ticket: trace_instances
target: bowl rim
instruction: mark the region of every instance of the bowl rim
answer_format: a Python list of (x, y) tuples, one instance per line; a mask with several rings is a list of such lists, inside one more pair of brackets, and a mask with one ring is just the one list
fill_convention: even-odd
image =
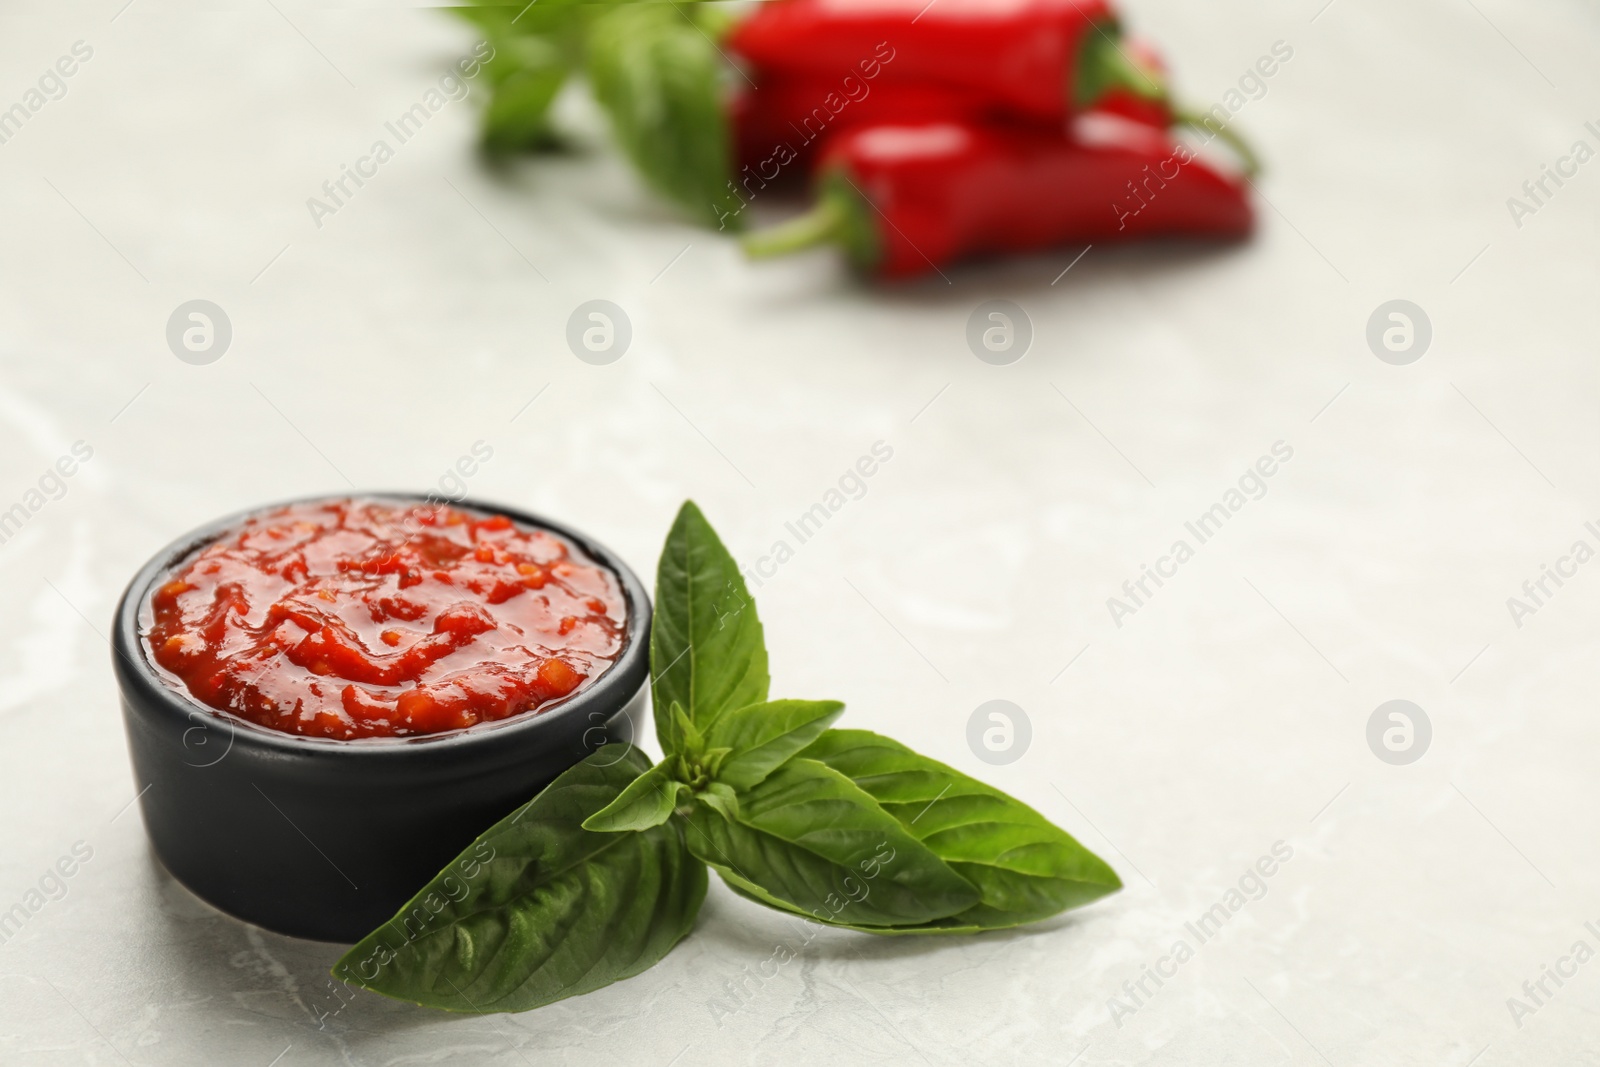
[[(466, 496), (454, 499), (413, 491), (354, 491), (297, 496), (236, 511), (191, 529), (156, 552), (134, 575), (117, 604), (111, 641), (114, 671), (126, 702), (141, 714), (181, 719), (188, 729), (207, 729), (216, 721), (230, 727), (229, 750), (238, 743), (284, 757), (341, 758), (382, 761), (438, 757), (478, 749), (536, 743), (544, 736), (557, 745), (576, 718), (589, 714), (593, 729), (603, 730), (613, 716), (624, 709), (648, 680), (649, 636), (653, 609), (644, 586), (632, 569), (606, 545), (564, 524), (521, 509)], [(275, 730), (206, 704), (167, 680), (146, 653), (139, 617), (155, 584), (193, 553), (256, 516), (289, 506), (353, 500), (447, 506), (488, 515), (503, 515), (519, 525), (556, 534), (617, 577), (627, 608), (622, 651), (591, 684), (543, 709), (469, 727), (415, 736), (343, 739), (314, 737)]]

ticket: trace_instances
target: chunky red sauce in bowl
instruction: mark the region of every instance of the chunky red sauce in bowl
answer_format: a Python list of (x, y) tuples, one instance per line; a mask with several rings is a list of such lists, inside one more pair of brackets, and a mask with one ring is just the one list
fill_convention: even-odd
[(627, 635), (626, 600), (616, 575), (549, 530), (522, 527), (505, 517), (440, 505), (363, 500), (296, 503), (254, 515), (202, 548), (153, 589), (142, 635), (152, 660), (202, 704), (284, 733), (345, 740), (438, 733), (536, 712), (588, 686), (619, 658)]
[(432, 496), (376, 494), (275, 504), (201, 525), (162, 548), (132, 577), (116, 609), (110, 641), (138, 803), (154, 853), (179, 882), (222, 911), (281, 934), (351, 943), (381, 925), (487, 827), (515, 810), (575, 763), (614, 744), (625, 749), (646, 709), (651, 608), (646, 589), (624, 559), (584, 532), (514, 508), (466, 501), (445, 505)]

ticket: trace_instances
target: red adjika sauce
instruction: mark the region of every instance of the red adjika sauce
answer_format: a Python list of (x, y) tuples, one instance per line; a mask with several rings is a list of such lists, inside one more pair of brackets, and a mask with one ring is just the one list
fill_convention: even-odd
[(453, 507), (347, 500), (292, 505), (253, 517), (202, 550), (153, 591), (146, 637), (152, 658), (203, 703), (286, 733), (340, 739), (431, 734), (535, 712), (591, 683), (620, 656), (624, 640), (626, 603), (617, 577), (552, 532), (520, 527), (504, 516), (473, 514)]

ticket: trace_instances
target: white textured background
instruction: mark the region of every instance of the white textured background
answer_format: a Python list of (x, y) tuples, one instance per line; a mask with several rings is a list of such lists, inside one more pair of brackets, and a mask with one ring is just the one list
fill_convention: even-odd
[[(1600, 615), (1600, 563), (1584, 569), (1519, 630), (1505, 601), (1600, 518), (1600, 404), (1595, 366), (1599, 160), (1518, 229), (1504, 202), (1600, 120), (1600, 11), (1579, 0), (1250, 0), (1130, 3), (1132, 24), (1165, 45), (1189, 97), (1212, 102), (1280, 38), (1296, 53), (1236, 121), (1268, 158), (1259, 239), (1233, 251), (1095, 249), (1053, 286), (1077, 248), (881, 293), (854, 285), (825, 254), (758, 268), (648, 197), (590, 124), (590, 152), (492, 177), (473, 161), (474, 103), (451, 104), (320, 231), (304, 203), (471, 44), (467, 29), (435, 12), (362, 4), (95, 0), (0, 13), (0, 108), (80, 39), (95, 56), (0, 152), (0, 510), (79, 438), (95, 458), (0, 551), (0, 911), (80, 840), (94, 858), (0, 950), (0, 1060), (7, 1064), (864, 1063), (1558, 1065), (1600, 1063), (1600, 962), (1590, 962), (1519, 1028), (1505, 1001), (1600, 923), (1595, 631)], [(693, 937), (647, 975), (525, 1016), (450, 1018), (364, 995), (318, 1029), (332, 947), (275, 937), (216, 914), (173, 883), (153, 860), (139, 824), (105, 641), (115, 597), (147, 555), (195, 523), (271, 498), (357, 487), (427, 487), (479, 438), (496, 452), (470, 489), (592, 530), (648, 574), (674, 508), (694, 496), (744, 559), (756, 557), (878, 439), (895, 457), (760, 593), (778, 694), (847, 699), (846, 724), (880, 729), (1022, 796), (1116, 865), (1125, 893), (1027, 932), (928, 943), (805, 932), (714, 886)], [(1106, 601), (1279, 439), (1295, 458), (1144, 610), (1115, 628)], [(1107, 1004), (1280, 839), (1295, 857), (1175, 978), (1118, 1027)], [(964, 346), (966, 316), (991, 297), (1018, 301), (1034, 321), (1034, 349), (1010, 368), (980, 364)], [(1422, 362), (1395, 368), (1373, 358), (1362, 335), (1374, 307), (1401, 296), (1427, 309), (1436, 337)], [(166, 350), (163, 327), (174, 306), (199, 296), (227, 309), (235, 340), (220, 363), (189, 367)], [(635, 342), (612, 367), (580, 364), (562, 338), (572, 308), (600, 296), (628, 310)], [(966, 748), (968, 715), (995, 697), (1026, 709), (1034, 739), (1019, 762), (988, 768)], [(1435, 735), (1421, 762), (1393, 768), (1367, 748), (1367, 717), (1393, 697), (1421, 704)], [(736, 1005), (723, 988), (782, 941), (799, 957)]]

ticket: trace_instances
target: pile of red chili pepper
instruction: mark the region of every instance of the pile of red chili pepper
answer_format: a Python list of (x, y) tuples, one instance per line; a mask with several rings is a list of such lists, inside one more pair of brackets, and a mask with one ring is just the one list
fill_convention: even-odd
[[(620, 147), (649, 184), (719, 230), (745, 229), (748, 207), (771, 187), (802, 179), (814, 185), (815, 209), (782, 226), (744, 238), (752, 255), (774, 255), (818, 243), (837, 242), (864, 272), (881, 277), (915, 276), (964, 258), (1153, 236), (1242, 237), (1254, 223), (1247, 191), (1254, 156), (1219, 119), (1187, 115), (1172, 104), (1164, 65), (1152, 50), (1125, 36), (1109, 0), (766, 0), (735, 12), (708, 2), (639, 3), (616, 0), (541, 3), (472, 0), (451, 10), (475, 24), (490, 46), (481, 65), (489, 94), (482, 143), (490, 154), (558, 150), (566, 140), (551, 120), (552, 102), (571, 77), (585, 78)], [(1179, 126), (1233, 146), (1243, 173), (1215, 167), (1175, 134)]]
[[(1254, 225), (1247, 180), (1256, 163), (1247, 146), (1213, 122), (1190, 118), (1172, 105), (1163, 64), (1149, 48), (1123, 37), (1115, 11), (1100, 0), (769, 0), (732, 28), (724, 45), (743, 65), (747, 80), (729, 110), (737, 170), (731, 215), (798, 173), (810, 177), (816, 206), (785, 225), (745, 235), (749, 253), (767, 257), (830, 241), (842, 245), (857, 268), (892, 279), (934, 271), (962, 258), (1156, 236), (1244, 237)], [(1174, 132), (1183, 125), (1232, 145), (1242, 164), (1239, 175), (1211, 165)]]

